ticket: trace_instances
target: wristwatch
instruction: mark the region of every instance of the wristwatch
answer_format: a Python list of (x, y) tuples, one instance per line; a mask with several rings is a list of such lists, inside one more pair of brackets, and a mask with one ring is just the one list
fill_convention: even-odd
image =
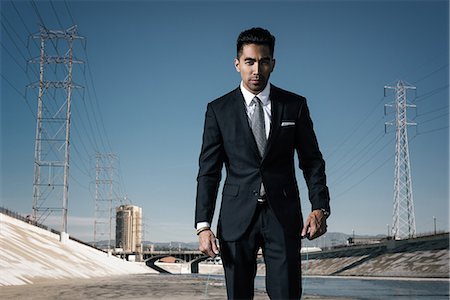
[(320, 209), (324, 215), (326, 217), (324, 218), (328, 218), (330, 214), (331, 213), (327, 210), (322, 208), (323, 209)]

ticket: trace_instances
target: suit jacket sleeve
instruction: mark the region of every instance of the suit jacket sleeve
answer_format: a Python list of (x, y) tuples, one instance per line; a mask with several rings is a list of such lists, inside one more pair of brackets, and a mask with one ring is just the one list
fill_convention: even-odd
[(330, 212), (329, 199), (330, 201), (329, 192), (326, 184), (325, 163), (322, 157), (314, 131), (308, 108), (305, 100), (299, 112), (298, 120), (299, 124), (296, 135), (296, 147), (299, 160), (299, 167), (303, 170), (303, 174), (308, 188), (309, 195), (309, 199), (312, 205), (312, 210), (319, 209), (325, 209)]
[(210, 102), (207, 107), (204, 126), (203, 139), (201, 151), (199, 159), (199, 172), (197, 178), (197, 190), (195, 214), (195, 225), (200, 222), (208, 222), (211, 224), (215, 208), (216, 200), (221, 177), (221, 173), (224, 160), (224, 150), (222, 137), (215, 113)]

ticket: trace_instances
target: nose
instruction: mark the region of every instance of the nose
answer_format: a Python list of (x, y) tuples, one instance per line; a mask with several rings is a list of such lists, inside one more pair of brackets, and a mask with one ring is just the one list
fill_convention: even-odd
[(259, 72), (260, 66), (258, 62), (255, 62), (253, 65), (253, 74), (255, 75), (259, 74)]

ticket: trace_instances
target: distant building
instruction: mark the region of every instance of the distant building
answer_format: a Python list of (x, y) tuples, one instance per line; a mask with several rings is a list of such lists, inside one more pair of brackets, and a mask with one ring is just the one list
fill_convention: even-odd
[(301, 254), (305, 253), (309, 253), (320, 252), (323, 250), (319, 247), (302, 247), (300, 252)]
[(347, 240), (347, 245), (364, 245), (373, 244), (377, 244), (381, 242), (381, 238), (371, 237), (349, 237)]
[(140, 207), (132, 205), (122, 205), (116, 208), (116, 248), (119, 248), (123, 249), (123, 252), (138, 252), (138, 253), (142, 252), (142, 210)]

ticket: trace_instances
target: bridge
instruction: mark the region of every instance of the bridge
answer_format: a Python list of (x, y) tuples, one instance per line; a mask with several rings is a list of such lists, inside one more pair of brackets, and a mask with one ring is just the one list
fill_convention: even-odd
[(179, 259), (178, 263), (179, 262), (188, 264), (188, 267), (191, 273), (198, 273), (199, 266), (198, 268), (199, 263), (208, 259), (209, 257), (197, 250), (198, 251), (159, 251), (143, 252), (143, 259), (147, 266), (161, 273), (170, 273), (170, 272), (160, 267), (155, 265), (157, 261), (166, 257), (173, 257)]
[(199, 267), (199, 263), (206, 261), (209, 257), (197, 250), (187, 250), (183, 251), (144, 251), (143, 253), (129, 252), (118, 253), (117, 255), (128, 260), (130, 259), (130, 256), (134, 255), (137, 257), (142, 257), (142, 261), (144, 261), (147, 266), (161, 273), (170, 273), (170, 272), (156, 265), (155, 263), (164, 258), (171, 257), (177, 259), (177, 263), (185, 264), (191, 273), (198, 273)]
[(201, 257), (205, 256), (203, 253), (198, 250), (186, 250), (182, 251), (173, 250), (169, 251), (144, 251), (142, 254), (144, 260), (157, 256), (161, 256), (161, 258), (168, 257), (172, 257), (176, 258), (180, 260), (180, 262), (189, 262), (198, 258)]

